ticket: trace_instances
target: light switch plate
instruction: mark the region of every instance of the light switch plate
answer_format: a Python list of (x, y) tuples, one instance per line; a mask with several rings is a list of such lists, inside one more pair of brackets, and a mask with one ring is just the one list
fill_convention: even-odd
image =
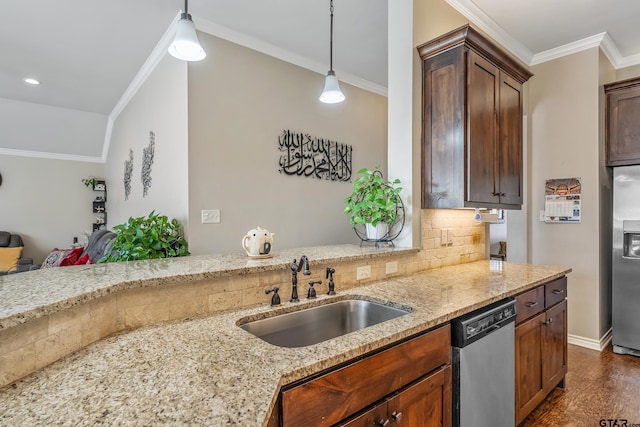
[(539, 213), (539, 220), (540, 222), (544, 222), (545, 220), (545, 212), (544, 210), (540, 210)]
[(205, 209), (201, 210), (201, 214), (202, 224), (213, 223), (220, 223), (220, 210), (218, 209), (210, 209), (204, 210)]
[(448, 233), (446, 228), (442, 228), (441, 231), (441, 246), (446, 246), (448, 241)]
[(451, 229), (447, 229), (447, 245), (451, 245), (453, 244), (454, 230), (455, 229), (449, 228)]

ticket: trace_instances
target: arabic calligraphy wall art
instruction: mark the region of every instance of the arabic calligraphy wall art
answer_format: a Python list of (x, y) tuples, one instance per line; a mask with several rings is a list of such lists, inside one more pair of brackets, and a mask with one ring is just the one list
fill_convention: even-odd
[(335, 181), (350, 181), (352, 172), (352, 155), (353, 149), (351, 145), (339, 143), (328, 139), (313, 137), (309, 134), (284, 130), (278, 139), (279, 147), (281, 154), (279, 162), (279, 172), (289, 175), (295, 175)]

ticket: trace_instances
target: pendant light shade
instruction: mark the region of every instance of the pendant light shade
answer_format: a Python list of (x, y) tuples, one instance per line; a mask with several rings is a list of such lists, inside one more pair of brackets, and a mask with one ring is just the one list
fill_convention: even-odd
[(196, 32), (195, 25), (192, 20), (191, 16), (187, 11), (187, 0), (185, 0), (185, 9), (177, 23), (176, 30), (176, 34), (173, 42), (168, 49), (169, 53), (176, 58), (185, 61), (199, 61), (205, 58), (206, 54), (199, 42)]
[(319, 98), (320, 101), (324, 103), (339, 103), (345, 100), (345, 96), (342, 92), (339, 86), (339, 83), (334, 71), (330, 70), (326, 76), (324, 88), (322, 93)]
[(327, 74), (323, 91), (318, 99), (324, 103), (339, 103), (345, 100), (345, 96), (340, 88), (339, 83), (332, 66), (333, 36), (333, 0), (330, 0), (330, 69)]

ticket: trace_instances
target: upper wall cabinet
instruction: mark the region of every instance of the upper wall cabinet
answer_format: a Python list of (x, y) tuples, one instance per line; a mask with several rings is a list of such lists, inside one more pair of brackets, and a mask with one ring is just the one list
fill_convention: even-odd
[(417, 47), (423, 62), (422, 208), (457, 208), (466, 207), (520, 209), (522, 204), (523, 173), (522, 158), (522, 86), (532, 75), (528, 70), (472, 28), (467, 25)]
[(604, 85), (606, 100), (606, 135), (607, 157), (607, 166), (616, 166), (640, 164), (640, 108), (640, 77)]

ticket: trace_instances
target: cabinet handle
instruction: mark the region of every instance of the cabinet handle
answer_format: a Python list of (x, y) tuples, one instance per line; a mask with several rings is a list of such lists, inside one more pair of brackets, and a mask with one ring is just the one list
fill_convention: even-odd
[(393, 412), (391, 415), (392, 420), (397, 421), (395, 422), (400, 422), (402, 418), (402, 412)]
[(538, 303), (537, 301), (533, 302), (529, 302), (524, 305), (528, 308), (529, 308), (533, 307), (539, 304)]
[(390, 422), (387, 418), (386, 420), (380, 419), (377, 423), (378, 426), (384, 427), (388, 427), (390, 423)]
[(548, 319), (544, 322), (542, 323), (546, 326), (552, 323), (553, 322), (553, 318), (550, 318)]
[(552, 291), (552, 293), (557, 295), (562, 293), (565, 291), (562, 289), (556, 289)]

